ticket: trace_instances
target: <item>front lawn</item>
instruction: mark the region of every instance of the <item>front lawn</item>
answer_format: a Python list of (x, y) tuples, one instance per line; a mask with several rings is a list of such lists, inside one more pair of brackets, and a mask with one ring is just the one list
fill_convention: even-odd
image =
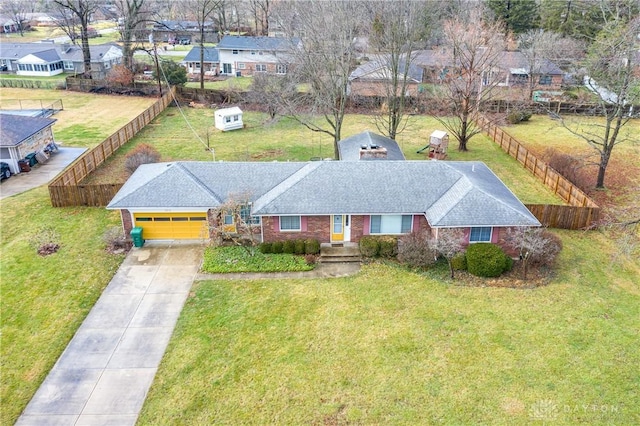
[(230, 281), (203, 281), (194, 285), (139, 419), (140, 424), (526, 424), (535, 422), (559, 424), (636, 424), (639, 418), (640, 312), (640, 266), (632, 259), (611, 262), (616, 247), (600, 232), (559, 232), (565, 245), (556, 276), (548, 286), (530, 290), (460, 286), (446, 278), (446, 267), (420, 275), (398, 267), (370, 263), (355, 277), (334, 279)]
[(313, 265), (307, 264), (304, 257), (290, 254), (264, 254), (255, 249), (251, 250), (235, 246), (233, 247), (208, 247), (205, 252), (202, 270), (207, 273), (231, 273), (254, 272), (283, 272), (306, 271), (313, 269)]
[[(125, 256), (106, 253), (102, 237), (107, 228), (120, 225), (119, 213), (99, 208), (51, 208), (48, 191), (45, 186), (0, 201), (0, 269), (1, 275), (0, 324), (2, 339), (0, 347), (0, 398), (2, 402), (0, 424), (9, 425), (14, 423), (52, 367), (114, 274)], [(28, 241), (42, 229), (54, 231), (58, 236), (59, 252), (45, 257), (39, 256)]]

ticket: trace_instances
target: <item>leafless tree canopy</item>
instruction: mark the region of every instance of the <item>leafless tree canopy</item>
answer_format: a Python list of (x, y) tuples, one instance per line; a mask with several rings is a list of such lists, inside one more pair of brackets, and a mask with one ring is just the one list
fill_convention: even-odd
[(0, 13), (5, 16), (10, 18), (16, 25), (21, 36), (24, 36), (24, 32), (27, 21), (27, 13), (33, 12), (34, 8), (34, 3), (32, 2), (21, 0), (3, 0), (0, 4)]
[(84, 63), (84, 78), (91, 78), (91, 56), (88, 39), (88, 28), (92, 13), (96, 10), (98, 5), (97, 0), (54, 0), (54, 4), (58, 5), (64, 12), (71, 12), (71, 14), (77, 21), (80, 27), (80, 36), (82, 47)]
[(482, 130), (476, 126), (475, 120), (481, 112), (481, 105), (492, 96), (494, 87), (499, 83), (499, 72), (496, 65), (504, 49), (504, 32), (500, 24), (484, 21), (482, 8), (477, 7), (443, 23), (444, 41), (440, 61), (447, 65), (448, 72), (440, 86), (435, 88), (435, 102), (445, 106), (445, 116), (438, 114), (433, 115), (458, 141), (459, 151), (467, 151), (467, 142)]
[(438, 229), (436, 238), (431, 238), (429, 241), (429, 245), (432, 250), (446, 259), (449, 265), (451, 278), (454, 278), (454, 269), (451, 261), (454, 256), (463, 251), (465, 239), (463, 230), (459, 228), (448, 228), (444, 229)]
[(144, 41), (144, 33), (146, 24), (152, 21), (152, 4), (154, 3), (147, 0), (115, 0), (115, 4), (119, 12), (122, 19), (119, 29), (123, 46), (124, 66), (133, 71), (133, 55), (137, 47), (136, 42), (140, 42)]

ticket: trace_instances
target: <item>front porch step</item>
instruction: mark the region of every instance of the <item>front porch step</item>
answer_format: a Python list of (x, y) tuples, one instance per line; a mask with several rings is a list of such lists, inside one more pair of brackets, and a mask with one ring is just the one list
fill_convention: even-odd
[(358, 245), (354, 243), (345, 243), (340, 245), (334, 244), (322, 244), (321, 246), (319, 263), (341, 263), (361, 262), (361, 257)]

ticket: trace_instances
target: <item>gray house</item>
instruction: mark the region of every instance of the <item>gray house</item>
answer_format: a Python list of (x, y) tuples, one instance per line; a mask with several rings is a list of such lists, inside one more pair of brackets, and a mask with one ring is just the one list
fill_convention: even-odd
[(49, 118), (24, 116), (8, 114), (0, 114), (0, 161), (5, 162), (9, 165), (12, 175), (20, 172), (18, 161), (25, 158), (26, 155), (41, 150), (50, 143), (54, 141), (52, 127), (56, 120)]
[(144, 239), (193, 239), (210, 237), (210, 227), (224, 226), (226, 230), (235, 226), (233, 217), (227, 217), (221, 222), (216, 209), (231, 199), (243, 202), (242, 215), (245, 223), (251, 223), (262, 241), (314, 238), (324, 243), (358, 242), (363, 235), (401, 235), (420, 229), (436, 233), (438, 228), (463, 228), (468, 242), (499, 242), (506, 227), (540, 226), (539, 222), (487, 166), (480, 162), (406, 161), (381, 161), (250, 162), (182, 162), (141, 165), (108, 205), (107, 209), (120, 210), (124, 229), (128, 234), (133, 227), (142, 227)]
[[(84, 56), (80, 46), (68, 44), (40, 43), (0, 43), (0, 65), (7, 67), (7, 71), (26, 76), (51, 76), (66, 73), (80, 74), (84, 72)], [(94, 78), (104, 78), (108, 72), (114, 65), (122, 63), (123, 56), (121, 47), (115, 44), (90, 45), (92, 74)]]
[(196, 46), (189, 51), (182, 62), (185, 66), (188, 74), (199, 74), (203, 71), (205, 75), (213, 76), (218, 75), (220, 71), (218, 49), (211, 47), (212, 48), (204, 47), (203, 67), (201, 71), (200, 66), (200, 56), (201, 50), (200, 46)]

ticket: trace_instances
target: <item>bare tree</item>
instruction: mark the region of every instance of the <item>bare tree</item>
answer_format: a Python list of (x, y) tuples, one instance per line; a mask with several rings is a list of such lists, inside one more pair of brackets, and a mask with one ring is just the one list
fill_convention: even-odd
[(454, 279), (454, 270), (452, 262), (453, 257), (460, 253), (464, 250), (465, 238), (463, 229), (459, 228), (442, 228), (437, 230), (436, 237), (429, 240), (429, 245), (432, 250), (446, 259), (450, 269), (450, 277)]
[(640, 100), (640, 76), (634, 72), (633, 58), (637, 53), (637, 36), (640, 31), (640, 17), (630, 22), (614, 21), (607, 23), (589, 49), (584, 65), (586, 71), (585, 84), (598, 98), (594, 114), (605, 117), (604, 123), (597, 121), (570, 123), (558, 116), (562, 125), (573, 134), (584, 140), (599, 156), (596, 188), (604, 188), (606, 171), (614, 148), (619, 144), (631, 140), (636, 141), (640, 138), (630, 130), (624, 128), (632, 117), (634, 104)]
[(526, 280), (529, 263), (551, 266), (562, 248), (559, 238), (554, 238), (545, 228), (516, 227), (508, 229), (505, 238), (506, 244), (518, 252), (523, 265), (523, 279)]
[(535, 30), (530, 30), (519, 36), (519, 49), (527, 61), (529, 77), (528, 82), (529, 95), (528, 99), (532, 98), (533, 92), (536, 86), (536, 81), (533, 76), (542, 74), (550, 61), (560, 66), (574, 64), (583, 57), (584, 46), (579, 42), (568, 37), (564, 37), (557, 33), (537, 29)]
[(271, 120), (275, 118), (277, 114), (282, 113), (281, 109), (283, 104), (283, 100), (292, 97), (296, 95), (296, 90), (295, 86), (291, 85), (289, 80), (278, 75), (274, 75), (263, 73), (257, 73), (252, 80), (251, 89), (248, 95), (250, 100), (266, 108)]
[[(288, 53), (292, 64), (287, 76), (297, 83), (304, 84), (309, 88), (307, 96), (298, 96), (288, 100), (286, 107), (287, 114), (310, 130), (330, 135), (334, 141), (334, 157), (338, 158), (338, 142), (341, 138), (341, 132), (348, 99), (349, 76), (354, 66), (357, 53), (354, 40), (361, 31), (362, 3), (344, 0), (328, 1), (318, 0), (312, 0), (304, 2), (291, 2), (278, 4), (279, 20), (288, 35), (303, 33), (305, 37), (302, 44), (292, 43), (292, 47)], [(322, 116), (325, 120), (320, 122), (314, 118)]]
[(97, 0), (54, 0), (54, 3), (69, 11), (77, 18), (80, 28), (80, 36), (82, 48), (84, 68), (83, 77), (86, 78), (92, 78), (91, 71), (91, 56), (88, 39), (88, 28), (92, 13), (95, 11), (98, 5)]
[(241, 194), (230, 194), (227, 200), (212, 211), (215, 222), (211, 228), (212, 237), (214, 241), (223, 242), (230, 242), (237, 246), (243, 247), (249, 255), (255, 254), (255, 250), (259, 242), (259, 218), (255, 218), (250, 215), (251, 198), (250, 194), (243, 193)]
[(250, 12), (253, 17), (256, 35), (260, 35), (267, 36), (269, 32), (269, 21), (271, 9), (272, 1), (270, 0), (249, 0), (249, 6)]
[(0, 12), (4, 15), (10, 17), (17, 27), (18, 32), (23, 36), (27, 21), (27, 13), (34, 11), (34, 3), (21, 0), (4, 0), (0, 6)]
[(195, 18), (198, 27), (199, 37), (198, 44), (200, 48), (200, 88), (204, 89), (204, 75), (205, 39), (205, 34), (207, 26), (207, 23), (211, 21), (213, 17), (220, 7), (222, 2), (221, 0), (189, 0), (185, 5)]
[(463, 13), (443, 24), (445, 43), (442, 49), (441, 61), (448, 71), (442, 82), (435, 90), (435, 104), (444, 106), (445, 111), (437, 111), (432, 114), (458, 141), (458, 151), (468, 151), (467, 144), (472, 137), (481, 132), (475, 121), (480, 113), (483, 102), (491, 98), (494, 89), (500, 82), (501, 71), (497, 67), (499, 59), (504, 49), (504, 33), (500, 23), (487, 23), (483, 18), (483, 9), (479, 7), (473, 9), (467, 14)]
[(413, 65), (415, 57), (415, 50), (419, 42), (419, 38), (424, 34), (426, 22), (420, 18), (426, 14), (424, 1), (404, 0), (393, 1), (393, 7), (389, 8), (389, 2), (385, 1), (371, 3), (373, 12), (371, 34), (370, 39), (375, 50), (381, 57), (377, 60), (381, 66), (385, 104), (381, 114), (376, 115), (376, 126), (379, 131), (393, 139), (403, 130), (406, 123), (405, 106), (410, 95), (408, 90), (411, 79), (415, 81), (417, 68)]
[(76, 15), (68, 9), (58, 4), (54, 3), (53, 8), (55, 12), (53, 18), (55, 25), (67, 35), (73, 45), (78, 45), (79, 25), (79, 21)]
[(151, 13), (149, 5), (145, 3), (145, 0), (116, 0), (115, 4), (121, 16), (122, 20), (119, 29), (123, 46), (123, 52), (124, 66), (133, 72), (133, 56), (136, 49), (136, 41), (143, 40), (143, 33), (145, 24), (151, 20)]

